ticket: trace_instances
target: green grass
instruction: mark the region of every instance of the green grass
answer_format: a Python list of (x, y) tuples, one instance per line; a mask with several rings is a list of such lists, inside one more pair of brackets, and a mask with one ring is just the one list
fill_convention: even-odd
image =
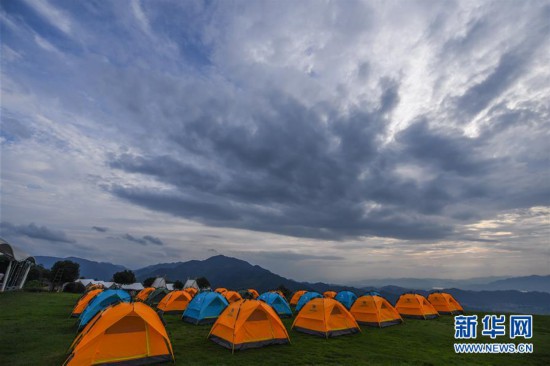
[[(473, 364), (496, 365), (550, 365), (550, 316), (534, 316), (534, 336), (532, 340), (515, 340), (514, 343), (533, 342), (534, 354), (508, 354), (458, 355), (454, 353), (453, 318), (446, 316), (430, 321), (408, 320), (402, 325), (381, 329), (362, 327), (363, 332), (356, 335), (325, 339), (290, 331), (291, 345), (266, 347), (234, 353), (206, 339), (211, 326), (196, 326), (181, 322), (178, 315), (166, 315), (167, 327), (175, 353), (177, 365), (324, 365), (371, 365), (375, 364), (390, 365), (456, 365)], [(67, 317), (78, 296), (70, 294), (46, 293), (0, 293), (0, 365), (61, 365), (66, 357), (65, 353), (76, 334), (75, 319)], [(478, 337), (477, 342), (488, 342), (488, 337)], [(283, 321), (289, 330), (292, 319), (287, 319)], [(506, 335), (496, 342), (509, 343)]]

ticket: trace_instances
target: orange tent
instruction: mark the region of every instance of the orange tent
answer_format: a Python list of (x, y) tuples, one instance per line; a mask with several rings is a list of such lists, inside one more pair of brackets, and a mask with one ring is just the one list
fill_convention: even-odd
[(138, 293), (135, 298), (136, 301), (146, 301), (149, 296), (155, 289), (154, 287), (148, 287), (146, 288), (145, 288)]
[(292, 305), (296, 306), (301, 296), (307, 292), (308, 291), (303, 290), (299, 290), (294, 293), (290, 301), (290, 305)]
[(169, 293), (161, 300), (156, 309), (162, 310), (163, 314), (182, 314), (187, 307), (189, 303), (192, 299), (192, 297), (187, 291), (183, 290), (177, 290)]
[(343, 335), (356, 333), (360, 331), (358, 324), (348, 310), (339, 302), (333, 299), (323, 298), (315, 298), (305, 304), (298, 314), (292, 326), (292, 328), (298, 331), (309, 334), (316, 335), (328, 338)]
[(187, 288), (183, 290), (185, 291), (192, 297), (193, 297), (199, 292), (196, 288), (190, 287)]
[(247, 291), (252, 295), (253, 299), (257, 299), (259, 297), (259, 293), (254, 289), (248, 289)]
[(433, 306), (440, 314), (451, 315), (463, 314), (464, 312), (463, 308), (453, 296), (447, 293), (437, 292), (429, 295), (428, 298), (429, 301)]
[(91, 300), (101, 292), (104, 290), (100, 288), (93, 290), (86, 293), (82, 296), (81, 296), (71, 313), (71, 317), (78, 317), (84, 310)]
[(358, 298), (354, 303), (350, 310), (351, 313), (359, 324), (380, 327), (380, 328), (403, 323), (403, 320), (395, 308), (384, 298), (377, 294), (368, 294)]
[(323, 296), (326, 298), (336, 298), (334, 297), (338, 294), (336, 292), (332, 291), (327, 291), (323, 293)]
[(94, 317), (76, 338), (70, 348), (70, 354), (63, 366), (112, 365), (141, 365), (174, 361), (173, 351), (169, 338), (162, 321), (158, 314), (146, 304), (138, 302), (132, 303), (123, 302), (107, 308)]
[(217, 288), (216, 287), (215, 292), (222, 294), (228, 291), (226, 288)]
[(272, 308), (264, 302), (256, 300), (242, 300), (230, 304), (222, 313), (214, 324), (208, 336), (214, 342), (234, 351), (267, 346), (277, 344), (285, 344), (290, 343), (289, 337), (286, 329), (280, 319)]
[(423, 319), (433, 319), (439, 317), (439, 313), (425, 297), (419, 294), (408, 293), (400, 296), (397, 302), (395, 307), (401, 316), (405, 317)]
[(237, 292), (233, 291), (227, 291), (222, 294), (230, 304), (231, 303), (241, 300), (242, 300), (242, 296)]

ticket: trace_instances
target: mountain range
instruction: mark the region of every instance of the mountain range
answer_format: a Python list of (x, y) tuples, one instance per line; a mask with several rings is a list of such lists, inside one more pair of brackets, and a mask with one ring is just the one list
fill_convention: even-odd
[(58, 261), (69, 260), (78, 263), (80, 266), (80, 275), (84, 277), (107, 281), (111, 280), (114, 273), (125, 270), (127, 267), (106, 262), (98, 262), (76, 257), (69, 257), (63, 258), (47, 256), (35, 256), (36, 263), (41, 265), (49, 269)]
[[(529, 276), (525, 277), (472, 279), (471, 283), (464, 283), (465, 288), (458, 288), (454, 286), (427, 286), (431, 283), (446, 284), (445, 280), (431, 280), (420, 283), (414, 279), (402, 279), (396, 283), (407, 283), (406, 287), (393, 285), (394, 280), (385, 280), (390, 282), (380, 282), (384, 280), (363, 281), (364, 286), (358, 287), (333, 284), (301, 282), (283, 277), (259, 266), (236, 258), (219, 255), (203, 260), (193, 260), (185, 262), (163, 263), (149, 266), (135, 270), (136, 277), (140, 281), (150, 277), (162, 276), (171, 280), (185, 280), (189, 278), (206, 277), (213, 287), (224, 287), (233, 289), (254, 288), (261, 292), (283, 285), (292, 291), (303, 289), (322, 293), (330, 289), (336, 291), (349, 290), (359, 294), (372, 290), (378, 291), (393, 304), (403, 292), (414, 290), (425, 295), (435, 287), (440, 287), (457, 297), (466, 309), (475, 310), (517, 312), (540, 314), (550, 314), (550, 276)], [(102, 263), (74, 257), (65, 258), (43, 257), (37, 256), (37, 263), (49, 268), (58, 260), (71, 260), (80, 264), (82, 277), (110, 280), (115, 272), (125, 269), (125, 267), (108, 263)]]
[(351, 284), (362, 288), (369, 287), (378, 287), (391, 285), (401, 287), (427, 290), (445, 288), (460, 288), (466, 290), (504, 290), (535, 291), (550, 292), (550, 275), (544, 276), (531, 275), (533, 276), (515, 277), (508, 278), (506, 277), (482, 277), (467, 279), (456, 280), (450, 279), (424, 278), (402, 278), (380, 279), (374, 279), (363, 281), (357, 281)]

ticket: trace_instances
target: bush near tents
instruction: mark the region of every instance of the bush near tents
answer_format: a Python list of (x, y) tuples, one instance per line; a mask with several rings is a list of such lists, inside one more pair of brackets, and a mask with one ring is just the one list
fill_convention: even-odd
[(82, 283), (78, 282), (70, 282), (63, 287), (63, 292), (67, 292), (71, 293), (82, 294), (86, 292), (86, 288)]

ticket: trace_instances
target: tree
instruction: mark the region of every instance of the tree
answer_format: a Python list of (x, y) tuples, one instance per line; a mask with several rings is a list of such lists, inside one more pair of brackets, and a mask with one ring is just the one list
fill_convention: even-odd
[(200, 277), (196, 279), (197, 284), (202, 290), (202, 288), (206, 288), (211, 286), (209, 281), (204, 277)]
[(136, 282), (136, 278), (134, 272), (130, 270), (125, 270), (123, 271), (117, 272), (113, 275), (113, 279), (115, 283), (122, 284), (132, 284)]
[(52, 266), (50, 273), (50, 281), (52, 281), (53, 285), (60, 284), (67, 282), (74, 282), (79, 276), (79, 264), (68, 260), (58, 261)]
[(287, 288), (283, 285), (282, 284), (277, 287), (277, 290), (282, 292), (284, 294), (285, 298), (290, 299), (292, 294), (292, 292)]
[(39, 265), (33, 265), (30, 269), (27, 277), (27, 281), (36, 281), (41, 282), (45, 279), (49, 279), (51, 275), (51, 271), (45, 268), (41, 264)]
[(143, 282), (143, 286), (146, 287), (151, 287), (151, 286), (155, 280), (157, 278), (153, 277), (150, 277), (146, 279)]
[(182, 281), (178, 280), (176, 280), (173, 284), (174, 289), (180, 290), (183, 289), (184, 285), (184, 283)]
[(70, 282), (72, 283), (68, 283), (63, 289), (63, 292), (76, 293), (84, 293), (86, 289), (84, 285), (82, 283), (78, 282)]

